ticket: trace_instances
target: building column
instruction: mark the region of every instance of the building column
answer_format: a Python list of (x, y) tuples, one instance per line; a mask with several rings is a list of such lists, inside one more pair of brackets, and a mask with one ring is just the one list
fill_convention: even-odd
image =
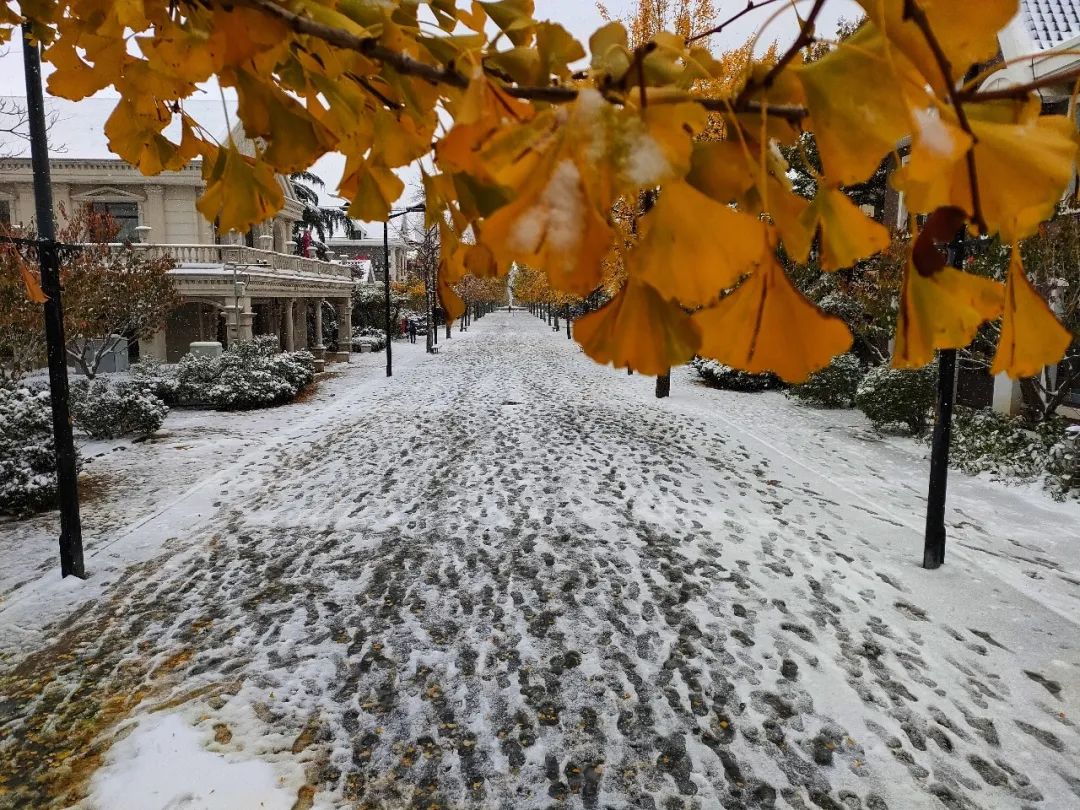
[(146, 360), (151, 358), (165, 363), (167, 359), (166, 338), (166, 330), (163, 328), (148, 339), (139, 339), (139, 353), (140, 361)]
[(300, 299), (295, 302), (294, 315), (294, 350), (299, 350), (307, 347), (307, 323), (308, 301), (305, 299)]
[(335, 360), (348, 362), (350, 358), (352, 329), (351, 324), (351, 308), (352, 301), (351, 297), (335, 299), (335, 307), (338, 325), (338, 352), (334, 355)]
[(251, 309), (251, 297), (244, 296), (237, 299), (228, 299), (226, 304), (223, 308), (226, 320), (226, 334), (230, 346), (234, 345), (239, 342), (251, 341), (253, 337), (252, 328), (253, 313)]
[(323, 339), (323, 326), (322, 309), (323, 303), (322, 299), (316, 299), (314, 303), (315, 315), (314, 329), (315, 341), (315, 348), (320, 349), (324, 348)]
[(285, 329), (285, 351), (295, 351), (294, 318), (294, 309), (295, 299), (284, 299), (283, 317)]
[(993, 410), (999, 413), (1007, 415), (1014, 415), (1020, 412), (1022, 405), (1022, 394), (1019, 380), (1012, 380), (1006, 373), (999, 373), (994, 379), (992, 406)]
[(140, 224), (151, 227), (150, 234), (161, 243), (167, 243), (171, 241), (166, 231), (166, 224), (164, 194), (164, 186), (157, 184), (146, 185), (146, 199), (144, 212)]

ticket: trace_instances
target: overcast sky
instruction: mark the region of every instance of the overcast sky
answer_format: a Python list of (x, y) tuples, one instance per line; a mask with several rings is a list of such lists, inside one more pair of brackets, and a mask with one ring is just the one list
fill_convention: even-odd
[[(109, 155), (102, 127), (113, 106), (116, 95), (111, 89), (83, 102), (73, 103), (58, 99), (46, 102), (59, 120), (50, 133), (52, 139), (67, 157), (104, 157)], [(536, 18), (560, 22), (587, 48), (588, 36), (604, 22), (594, 4), (585, 0), (536, 0)], [(760, 11), (749, 14), (711, 40), (713, 51), (718, 53), (741, 45), (757, 31), (775, 11), (776, 6), (768, 6)], [(21, 96), (25, 94), (20, 42), (16, 36), (0, 56), (0, 95)], [(769, 24), (760, 40), (759, 47), (762, 51), (775, 40), (782, 48), (792, 41), (797, 31), (796, 8), (805, 12), (811, 0), (792, 0), (788, 8)], [(212, 132), (226, 133), (225, 114), (218, 89), (214, 85), (205, 89), (201, 99), (189, 104), (189, 110)], [(857, 19), (861, 11), (853, 0), (830, 0), (820, 18), (818, 28), (822, 35), (832, 35), (840, 18)], [(311, 169), (325, 180), (328, 187), (323, 199), (327, 205), (338, 201), (332, 195), (344, 165), (344, 156), (334, 154), (325, 156)], [(416, 194), (420, 175), (413, 169), (405, 169), (400, 174), (408, 185), (400, 204), (407, 204)], [(745, 7), (745, 0), (719, 0), (715, 4), (718, 10), (717, 21), (730, 16)], [(632, 0), (609, 0), (607, 7), (615, 14), (626, 13)]]

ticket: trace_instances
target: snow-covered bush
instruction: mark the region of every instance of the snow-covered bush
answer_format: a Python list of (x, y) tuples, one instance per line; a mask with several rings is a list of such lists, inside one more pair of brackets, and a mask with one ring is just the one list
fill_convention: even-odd
[(729, 390), (747, 392), (756, 392), (780, 387), (781, 383), (777, 377), (771, 373), (755, 374), (735, 369), (714, 360), (695, 358), (691, 363), (708, 386)]
[(853, 402), (860, 383), (864, 375), (858, 358), (851, 354), (842, 354), (833, 359), (829, 365), (811, 375), (805, 383), (792, 387), (787, 393), (801, 400), (826, 407), (849, 407)]
[(996, 477), (1000, 476), (1030, 479), (1039, 475), (1044, 468), (1049, 448), (1054, 440), (1045, 431), (1031, 431), (1020, 419), (999, 414), (992, 411), (957, 407), (953, 416), (950, 447), (950, 464), (970, 474), (989, 473)]
[(1048, 419), (1031, 428), (1024, 420), (987, 411), (958, 407), (954, 414), (950, 452), (950, 464), (970, 474), (987, 473), (996, 478), (1011, 478), (1026, 481), (1042, 479), (1045, 487), (1054, 498), (1063, 499), (1072, 496), (1080, 497), (1080, 427), (1067, 428), (1061, 419)]
[(937, 368), (935, 364), (922, 369), (904, 370), (882, 366), (871, 369), (859, 384), (855, 398), (855, 404), (877, 427), (903, 425), (913, 434), (922, 434), (927, 427), (930, 411), (935, 401)]
[(352, 340), (352, 347), (353, 351), (367, 351), (372, 352), (382, 350), (386, 344), (386, 334), (384, 329), (368, 326), (354, 329)]
[(249, 351), (256, 355), (264, 357), (270, 357), (281, 353), (281, 346), (279, 336), (272, 334), (255, 335), (250, 341), (243, 342), (236, 345), (235, 349), (240, 352)]
[(178, 382), (174, 371), (168, 368), (155, 358), (148, 358), (131, 365), (129, 369), (129, 373), (134, 382), (150, 392), (165, 404), (174, 404), (177, 400), (177, 394)]
[(305, 349), (292, 352), (280, 352), (269, 357), (269, 369), (276, 375), (281, 377), (293, 387), (297, 393), (308, 386), (314, 381), (315, 367), (313, 354)]
[(70, 410), (73, 422), (77, 427), (94, 438), (115, 438), (128, 435), (145, 436), (153, 433), (160, 428), (168, 412), (168, 408), (162, 400), (156, 396), (151, 388), (134, 381), (127, 380), (116, 382), (98, 377), (94, 380), (77, 380), (71, 384)]
[(827, 313), (840, 318), (850, 325), (861, 323), (865, 317), (865, 310), (859, 301), (851, 296), (840, 291), (833, 291), (824, 296), (817, 304), (820, 309)]
[(1048, 450), (1045, 468), (1046, 477), (1045, 484), (1051, 495), (1060, 501), (1069, 497), (1080, 498), (1080, 426), (1075, 426), (1068, 429)]
[(177, 402), (187, 405), (201, 405), (223, 410), (251, 409), (281, 404), (291, 400), (314, 379), (314, 356), (308, 351), (278, 352), (276, 338), (269, 336), (270, 340), (258, 340), (235, 344), (217, 357), (186, 355), (176, 367)]
[(33, 392), (26, 388), (0, 386), (0, 513), (22, 515), (49, 508), (54, 504), (56, 496), (55, 457), (52, 430), (52, 420), (49, 394), (43, 391)]

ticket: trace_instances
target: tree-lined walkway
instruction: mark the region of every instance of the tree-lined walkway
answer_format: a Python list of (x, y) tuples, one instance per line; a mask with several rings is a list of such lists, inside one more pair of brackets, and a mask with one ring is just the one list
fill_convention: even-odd
[[(830, 444), (831, 421), (771, 400), (689, 389), (689, 376), (676, 376), (672, 400), (653, 401), (652, 380), (597, 367), (535, 317), (494, 313), (363, 397), (347, 397), (330, 430), (301, 430), (236, 470), (205, 517), (184, 522), (182, 502), (170, 522), (173, 539), (85, 606), (72, 585), (69, 617), (0, 665), (0, 806), (64, 807), (81, 797), (114, 736), (150, 710), (178, 712), (203, 732), (212, 749), (266, 758), (284, 773), (304, 769), (296, 806), (540, 808), (562, 799), (571, 807), (1065, 808), (1080, 801), (1080, 736), (1071, 717), (1080, 694), (1078, 630), (1061, 607), (1080, 599), (1077, 554), (1061, 545), (1027, 549), (1031, 533), (1065, 536), (1069, 513), (1047, 501), (1034, 528), (992, 499), (992, 486), (959, 488), (970, 525), (952, 528), (970, 548), (934, 574), (917, 568), (919, 495), (924, 473), (886, 445), (847, 436)], [(0, 631), (29, 604), (15, 600), (0, 610)], [(806, 455), (817, 444), (835, 448), (812, 459)]]

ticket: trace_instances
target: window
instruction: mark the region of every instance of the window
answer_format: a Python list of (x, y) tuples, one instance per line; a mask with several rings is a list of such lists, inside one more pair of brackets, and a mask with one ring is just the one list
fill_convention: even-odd
[(136, 241), (137, 237), (136, 228), (139, 224), (137, 202), (93, 202), (90, 207), (96, 214), (109, 215), (119, 230), (114, 239), (121, 242)]
[(7, 200), (0, 199), (0, 226), (7, 226), (11, 224), (11, 215), (10, 202)]

